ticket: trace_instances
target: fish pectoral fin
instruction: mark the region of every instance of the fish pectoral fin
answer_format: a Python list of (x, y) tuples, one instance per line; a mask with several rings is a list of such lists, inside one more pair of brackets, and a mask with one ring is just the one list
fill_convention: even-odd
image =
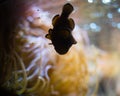
[(45, 36), (46, 38), (51, 40), (51, 35), (50, 34), (46, 34)]
[(49, 29), (48, 32), (51, 36), (53, 29)]
[(51, 43), (49, 43), (49, 45), (54, 45)]
[(54, 27), (59, 18), (60, 17), (59, 14), (57, 15), (55, 15), (52, 20), (52, 24)]
[(51, 35), (53, 30), (51, 28), (50, 30), (49, 28), (48, 33), (50, 33), (45, 35), (46, 38), (51, 40)]
[(77, 42), (71, 34), (70, 39), (72, 43), (72, 44), (76, 44)]
[(75, 26), (74, 20), (71, 18), (69, 19), (67, 20), (69, 20), (70, 28), (73, 30)]

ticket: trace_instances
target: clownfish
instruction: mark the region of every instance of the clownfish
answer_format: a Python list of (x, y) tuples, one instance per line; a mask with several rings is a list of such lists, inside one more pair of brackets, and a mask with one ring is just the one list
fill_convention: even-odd
[(72, 30), (74, 29), (75, 25), (75, 24), (72, 18), (68, 18), (69, 16), (72, 12), (74, 10), (72, 5), (69, 3), (68, 3), (64, 5), (62, 11), (61, 15), (58, 15), (60, 14), (54, 16), (52, 20), (53, 29), (49, 29), (48, 34), (47, 34), (44, 36), (52, 41), (52, 43), (49, 43), (53, 45), (56, 51), (57, 52), (62, 55), (63, 54), (67, 53), (70, 48), (72, 45), (72, 44), (76, 44), (76, 41), (72, 35)]

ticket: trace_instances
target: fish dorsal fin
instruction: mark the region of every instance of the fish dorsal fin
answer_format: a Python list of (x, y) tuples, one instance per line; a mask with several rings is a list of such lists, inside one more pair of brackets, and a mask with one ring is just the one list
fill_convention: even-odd
[(71, 29), (73, 30), (75, 26), (74, 20), (71, 18), (69, 19), (67, 20), (69, 20), (70, 28)]
[(50, 34), (46, 34), (45, 36), (46, 38), (51, 40), (51, 35)]
[(52, 25), (54, 26), (58, 20), (60, 16), (58, 15), (60, 14), (56, 15), (55, 15), (52, 20)]
[(74, 10), (73, 6), (69, 3), (68, 3), (63, 6), (63, 7), (61, 16), (68, 17), (72, 12)]

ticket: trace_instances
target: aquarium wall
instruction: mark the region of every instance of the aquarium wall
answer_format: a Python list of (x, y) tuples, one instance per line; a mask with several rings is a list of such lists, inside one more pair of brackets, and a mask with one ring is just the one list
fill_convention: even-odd
[(50, 0), (7, 0), (3, 1), (1, 0), (0, 3), (0, 67), (0, 95), (3, 96), (120, 96), (120, 75), (119, 77), (120, 70), (120, 46), (119, 42), (120, 32), (120, 21), (119, 17), (120, 13), (120, 0)]

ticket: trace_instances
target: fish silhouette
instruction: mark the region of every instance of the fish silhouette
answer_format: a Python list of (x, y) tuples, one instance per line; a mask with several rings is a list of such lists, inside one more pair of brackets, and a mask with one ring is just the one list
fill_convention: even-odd
[(53, 42), (49, 44), (53, 44), (54, 47), (57, 52), (62, 55), (63, 54), (67, 53), (70, 48), (72, 45), (72, 44), (76, 44), (76, 41), (72, 35), (72, 30), (74, 29), (75, 25), (75, 24), (72, 18), (68, 18), (69, 16), (72, 12), (74, 10), (72, 5), (69, 3), (68, 3), (64, 5), (62, 11), (61, 15), (59, 15), (59, 14), (53, 17), (52, 21), (53, 29), (49, 29), (48, 34), (47, 33), (45, 37), (51, 40)]

